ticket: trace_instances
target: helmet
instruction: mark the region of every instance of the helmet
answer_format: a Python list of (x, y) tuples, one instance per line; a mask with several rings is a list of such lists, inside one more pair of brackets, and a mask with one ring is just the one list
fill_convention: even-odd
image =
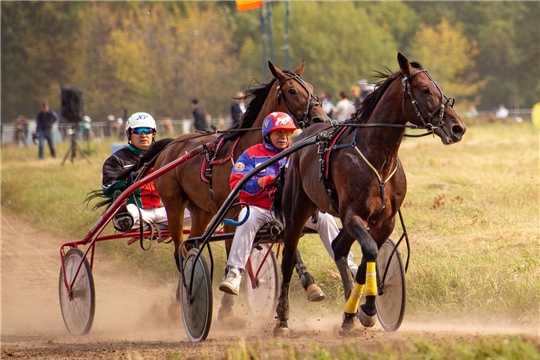
[(83, 121), (86, 122), (92, 122), (91, 118), (90, 117), (86, 115), (86, 116), (83, 117)]
[(262, 128), (262, 132), (263, 140), (266, 136), (275, 131), (289, 131), (294, 132), (297, 128), (291, 116), (285, 113), (281, 112), (273, 112), (264, 119)]
[(129, 141), (130, 133), (132, 129), (140, 127), (150, 127), (156, 131), (156, 123), (154, 118), (150, 114), (143, 112), (138, 112), (131, 115), (128, 119), (126, 123), (126, 135)]

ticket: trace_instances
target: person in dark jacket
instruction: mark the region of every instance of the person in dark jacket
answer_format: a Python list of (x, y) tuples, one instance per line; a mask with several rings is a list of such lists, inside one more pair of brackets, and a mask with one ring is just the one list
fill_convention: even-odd
[(239, 121), (242, 116), (246, 111), (246, 106), (244, 98), (244, 94), (242, 92), (238, 92), (235, 97), (235, 101), (233, 105), (232, 103), (231, 110), (231, 126), (233, 126)]
[[(127, 170), (137, 165), (138, 161), (155, 140), (156, 128), (156, 121), (149, 113), (138, 112), (131, 115), (126, 122), (126, 135), (128, 142), (128, 146), (118, 150), (105, 161), (102, 170), (102, 191), (105, 196), (113, 198), (118, 191), (122, 192), (132, 185), (135, 176), (134, 172), (126, 178), (122, 178)], [(114, 220), (116, 228), (122, 231), (127, 231), (133, 228), (138, 228), (142, 217), (142, 222), (167, 225), (167, 216), (166, 211), (156, 190), (153, 181), (142, 186), (134, 192), (133, 196), (129, 196), (126, 208), (132, 218), (130, 219), (118, 214)], [(154, 170), (150, 169), (147, 175)]]
[(206, 114), (204, 110), (199, 104), (199, 103), (198, 99), (193, 99), (191, 103), (192, 105), (193, 122), (195, 130), (196, 131), (206, 131), (208, 127), (205, 117), (206, 117)]
[(49, 109), (49, 105), (48, 102), (43, 102), (41, 110), (36, 117), (36, 130), (38, 138), (38, 155), (39, 159), (43, 159), (44, 157), (43, 151), (44, 141), (47, 140), (51, 155), (54, 158), (56, 158), (56, 153), (54, 145), (52, 128), (54, 123), (58, 120), (58, 116), (56, 112)]

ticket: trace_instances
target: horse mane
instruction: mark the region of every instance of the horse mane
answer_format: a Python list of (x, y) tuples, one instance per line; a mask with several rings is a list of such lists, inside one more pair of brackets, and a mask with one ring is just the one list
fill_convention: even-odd
[[(137, 175), (137, 179), (142, 178), (150, 168), (152, 168), (156, 161), (159, 153), (165, 149), (168, 145), (175, 140), (172, 138), (165, 138), (152, 143), (139, 160), (135, 166), (126, 170), (116, 177), (116, 180), (126, 179), (130, 174), (132, 172), (137, 172), (144, 167), (143, 171)], [(93, 199), (103, 199), (103, 200), (95, 204), (91, 211), (94, 211), (104, 206), (109, 207), (115, 199), (104, 196), (102, 188), (98, 190), (91, 190), (87, 195), (83, 202), (87, 202), (87, 206)]]
[[(269, 82), (261, 84), (261, 86), (250, 88), (246, 90), (244, 98), (246, 101), (251, 99), (247, 107), (246, 111), (238, 122), (229, 129), (235, 130), (238, 129), (246, 129), (252, 127), (265, 102), (272, 87), (277, 80), (273, 77)], [(244, 134), (240, 131), (234, 131), (232, 132), (225, 132), (223, 136), (229, 140), (234, 140)]]
[[(276, 78), (272, 78), (271, 80), (256, 87), (247, 89), (244, 97), (245, 101), (250, 100), (245, 113), (244, 113), (239, 122), (238, 122), (228, 130), (247, 129), (252, 127), (266, 101), (272, 87), (276, 81)], [(222, 135), (228, 140), (234, 140), (243, 135), (243, 131), (233, 131), (231, 132), (226, 132)], [(287, 69), (281, 70), (285, 74), (293, 76), (298, 76), (295, 72)]]
[[(344, 122), (345, 123), (357, 123), (355, 124), (365, 123), (369, 118), (373, 112), (376, 106), (389, 86), (397, 79), (401, 77), (402, 75), (401, 71), (392, 72), (389, 68), (385, 66), (382, 71), (375, 71), (375, 78), (383, 79), (377, 83), (374, 91), (365, 98), (356, 116)], [(410, 62), (411, 66), (418, 69), (423, 69), (422, 65), (417, 62)]]

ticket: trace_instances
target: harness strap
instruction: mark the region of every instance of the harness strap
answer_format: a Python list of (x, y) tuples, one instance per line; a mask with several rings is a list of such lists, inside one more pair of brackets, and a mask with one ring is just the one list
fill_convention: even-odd
[(355, 145), (355, 149), (359, 154), (365, 162), (373, 171), (376, 175), (379, 181), (382, 204), (381, 208), (378, 212), (369, 222), (373, 225), (378, 219), (384, 209), (386, 208), (385, 203), (385, 186), (386, 184), (396, 172), (398, 167), (398, 163), (396, 163), (396, 167), (394, 169), (389, 175), (386, 180), (382, 180), (381, 176), (377, 170), (369, 161)]
[(215, 158), (222, 148), (226, 140), (223, 136), (217, 139), (217, 145), (215, 146), (215, 150), (212, 155), (204, 158), (202, 162), (200, 173), (201, 180), (206, 183), (211, 183), (210, 179), (211, 177), (212, 165), (219, 165), (229, 161), (234, 165), (233, 155), (240, 138), (241, 137), (237, 138), (233, 145), (232, 149), (228, 156), (223, 159), (215, 159)]

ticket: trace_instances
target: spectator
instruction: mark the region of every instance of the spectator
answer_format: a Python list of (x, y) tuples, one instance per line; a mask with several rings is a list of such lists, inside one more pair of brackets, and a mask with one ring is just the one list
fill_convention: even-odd
[(83, 121), (80, 128), (80, 132), (84, 141), (90, 141), (92, 132), (92, 124), (91, 126), (92, 119), (88, 116), (83, 116)]
[(503, 104), (499, 104), (499, 106), (496, 112), (496, 117), (499, 118), (504, 118), (508, 117), (508, 111)]
[(333, 117), (333, 113), (334, 105), (332, 101), (331, 100), (331, 96), (328, 92), (324, 91), (323, 91), (319, 93), (319, 100), (323, 109), (328, 117), (332, 119)]
[(245, 112), (246, 110), (245, 98), (243, 93), (242, 92), (238, 92), (235, 97), (235, 102), (231, 107), (231, 126), (234, 126), (240, 119)]
[(207, 125), (205, 117), (206, 115), (204, 109), (199, 105), (199, 101), (196, 98), (191, 101), (192, 106), (193, 122), (193, 123), (195, 130), (196, 131), (200, 131), (205, 132), (207, 129)]
[(362, 93), (362, 91), (360, 87), (358, 86), (354, 86), (349, 90), (351, 90), (352, 98), (354, 99), (353, 104), (356, 110), (359, 110), (361, 106), (363, 100), (360, 98)]
[(172, 121), (170, 117), (166, 116), (164, 116), (162, 120), (162, 122), (165, 134), (169, 135), (170, 136), (174, 136), (174, 130)]
[(24, 115), (19, 115), (19, 116), (14, 122), (14, 130), (15, 128), (14, 137), (14, 144), (17, 146), (22, 146), (27, 147), (28, 121)]
[(53, 133), (52, 131), (53, 125), (58, 119), (58, 115), (54, 110), (50, 110), (48, 102), (43, 102), (42, 105), (41, 110), (36, 116), (36, 130), (38, 138), (38, 155), (39, 159), (44, 159), (43, 148), (45, 139), (47, 141), (52, 158), (56, 158), (56, 153), (53, 140)]
[(479, 113), (474, 105), (472, 105), (469, 107), (469, 111), (466, 114), (466, 118), (473, 118), (478, 116), (479, 114)]
[(351, 114), (354, 114), (356, 110), (353, 104), (348, 99), (346, 91), (340, 91), (340, 99), (334, 108), (334, 112), (336, 119), (339, 123), (343, 122), (351, 117)]
[(107, 116), (107, 124), (105, 128), (105, 132), (104, 136), (107, 137), (113, 136), (111, 135), (115, 133), (115, 118), (113, 114)]
[(358, 84), (360, 88), (360, 94), (357, 101), (355, 100), (355, 106), (358, 101), (359, 105), (361, 105), (367, 95), (367, 92), (369, 84), (365, 79), (363, 79), (359, 81)]
[[(243, 270), (247, 262), (255, 235), (265, 223), (274, 221), (271, 209), (271, 199), (268, 188), (278, 174), (280, 167), (286, 165), (287, 159), (283, 159), (273, 165), (262, 170), (245, 184), (239, 195), (239, 201), (250, 204), (250, 214), (245, 223), (237, 227), (228, 259), (228, 272), (225, 280), (220, 284), (219, 289), (229, 294), (238, 295)], [(291, 136), (296, 127), (292, 118), (287, 114), (280, 112), (274, 112), (266, 116), (262, 130), (263, 143), (248, 148), (238, 159), (233, 168), (230, 178), (230, 187), (234, 188), (239, 181), (248, 173), (264, 161), (288, 148), (291, 142)], [(320, 213), (316, 224), (309, 219), (305, 226), (318, 231), (329, 254), (334, 258), (330, 242), (338, 235), (339, 230), (332, 215), (325, 213)], [(248, 211), (244, 207), (239, 214), (239, 219), (243, 219)], [(322, 291), (316, 287), (320, 293), (318, 296), (324, 297)], [(312, 290), (308, 286), (308, 296)], [(354, 262), (348, 266), (355, 267)]]

